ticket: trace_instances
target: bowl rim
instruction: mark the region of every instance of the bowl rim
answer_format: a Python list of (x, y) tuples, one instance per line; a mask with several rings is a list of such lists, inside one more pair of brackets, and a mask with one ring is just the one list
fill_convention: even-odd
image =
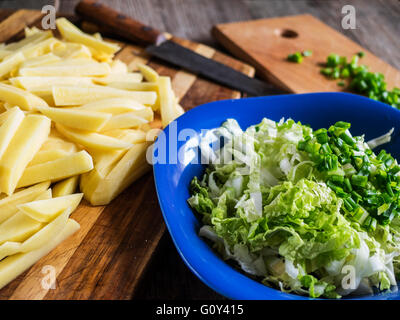
[[(213, 281), (209, 275), (205, 274), (204, 269), (199, 270), (199, 266), (193, 263), (193, 256), (185, 254), (177, 235), (173, 232), (172, 223), (169, 218), (168, 213), (169, 209), (164, 202), (162, 196), (162, 187), (160, 177), (162, 174), (162, 165), (155, 163), (153, 167), (154, 180), (156, 189), (157, 196), (163, 217), (165, 223), (175, 246), (181, 258), (191, 271), (204, 283), (209, 287), (218, 293), (230, 299), (251, 300), (321, 300), (317, 298), (312, 298), (291, 293), (283, 292), (270, 286), (264, 285), (257, 281), (252, 279), (245, 274), (227, 264), (203, 239), (201, 239), (208, 247), (209, 251), (207, 254), (213, 254), (228, 268), (229, 272), (237, 276), (243, 284), (252, 285), (264, 293), (262, 297), (258, 297), (253, 295), (248, 296), (246, 293), (239, 294), (225, 286)], [(237, 99), (228, 99), (215, 101), (202, 104), (187, 111), (175, 120), (179, 122), (185, 121), (197, 113), (201, 113), (206, 109), (215, 104), (228, 104), (246, 100), (272, 100), (296, 96), (327, 96), (333, 95), (347, 97), (351, 99), (360, 99), (372, 104), (378, 104), (380, 108), (385, 108), (388, 110), (398, 110), (384, 103), (370, 99), (366, 97), (351, 93), (343, 92), (315, 92), (311, 93), (289, 94), (255, 97), (249, 97)], [(391, 292), (390, 297), (385, 297), (385, 293), (381, 293), (371, 295), (347, 297), (340, 300), (370, 300), (394, 298), (400, 299), (400, 294), (395, 296)], [(168, 147), (169, 129), (170, 125), (162, 129), (166, 136), (165, 142)], [(187, 206), (188, 211), (195, 216), (191, 208)], [(166, 164), (170, 166), (175, 164)], [(210, 267), (215, 269), (215, 266)], [(243, 288), (244, 292), (247, 289)], [(154, 157), (154, 151), (152, 155)], [(329, 300), (324, 298), (323, 300)]]

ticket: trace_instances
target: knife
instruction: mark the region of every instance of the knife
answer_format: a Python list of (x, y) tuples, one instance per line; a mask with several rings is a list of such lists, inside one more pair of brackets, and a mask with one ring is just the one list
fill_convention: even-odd
[(145, 50), (151, 55), (203, 77), (236, 90), (244, 92), (251, 96), (261, 96), (266, 95), (283, 94), (282, 90), (278, 89), (271, 84), (249, 77), (242, 73), (214, 60), (209, 59), (182, 46), (172, 40), (168, 40), (164, 33), (143, 24), (102, 4), (92, 0), (82, 0), (75, 8), (76, 13), (86, 20), (95, 24), (108, 33), (114, 34), (129, 41), (138, 42), (147, 46)]

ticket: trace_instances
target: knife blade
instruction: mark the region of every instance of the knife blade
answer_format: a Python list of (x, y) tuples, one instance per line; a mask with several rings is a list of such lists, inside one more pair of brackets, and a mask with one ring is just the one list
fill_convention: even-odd
[(181, 67), (201, 76), (209, 79), (221, 84), (237, 90), (245, 92), (249, 95), (254, 96), (261, 96), (266, 95), (281, 94), (282, 91), (267, 83), (250, 77), (227, 66), (214, 60), (209, 59), (186, 48), (172, 41), (167, 40), (157, 45), (149, 45), (145, 51), (158, 58), (166, 61), (177, 66)]
[(138, 42), (147, 46), (145, 51), (153, 56), (203, 77), (236, 90), (242, 91), (252, 96), (257, 96), (281, 94), (285, 92), (268, 83), (249, 77), (242, 73), (214, 60), (205, 57), (171, 40), (167, 39), (163, 33), (129, 17), (93, 0), (82, 0), (75, 8), (76, 13), (86, 20), (95, 24), (100, 27), (100, 31), (110, 34), (114, 34), (130, 41)]

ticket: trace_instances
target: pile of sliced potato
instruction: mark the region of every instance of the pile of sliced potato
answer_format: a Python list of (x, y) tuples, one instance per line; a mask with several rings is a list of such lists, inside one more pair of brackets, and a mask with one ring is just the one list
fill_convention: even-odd
[[(61, 39), (54, 37), (51, 31), (42, 31), (36, 28), (26, 28), (24, 39), (14, 43), (0, 45), (0, 289), (80, 228), (79, 224), (69, 217), (84, 197), (93, 205), (106, 205), (136, 179), (150, 168), (146, 160), (146, 149), (152, 142), (146, 140), (146, 133), (154, 123), (155, 114), (159, 114), (163, 127), (183, 113), (174, 95), (169, 77), (160, 76), (148, 66), (138, 64), (135, 72), (120, 60), (113, 59), (115, 54), (120, 48), (117, 44), (105, 41), (99, 34), (91, 35), (84, 33), (63, 17), (56, 21)], [(78, 185), (82, 193), (77, 193)]]

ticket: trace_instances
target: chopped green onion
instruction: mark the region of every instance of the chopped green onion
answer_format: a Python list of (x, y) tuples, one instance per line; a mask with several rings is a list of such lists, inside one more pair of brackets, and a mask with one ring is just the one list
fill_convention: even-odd
[(297, 52), (293, 54), (289, 54), (287, 58), (287, 60), (292, 62), (301, 63), (303, 59), (303, 57), (301, 53), (299, 52)]
[[(364, 65), (358, 65), (359, 59), (365, 56), (364, 52), (361, 51), (352, 57), (351, 61), (347, 63), (347, 58), (343, 56), (342, 57), (336, 54), (331, 54), (327, 57), (326, 66), (319, 71), (327, 77), (333, 79), (343, 79), (350, 78), (348, 88), (352, 90), (353, 92), (364, 95), (372, 99), (377, 100), (390, 105), (396, 108), (400, 108), (400, 89), (395, 87), (391, 91), (387, 89), (387, 86), (384, 75), (380, 73), (368, 71), (368, 66)], [(341, 86), (345, 86), (345, 82), (339, 80), (338, 85)]]
[(390, 205), (391, 204), (385, 203), (383, 204), (382, 205), (378, 207), (377, 212), (378, 215), (380, 215), (389, 209)]
[(320, 70), (320, 73), (326, 76), (330, 76), (333, 72), (333, 69), (331, 68), (324, 68)]
[(350, 182), (350, 179), (346, 177), (344, 180), (344, 185), (347, 191), (351, 192), (353, 190)]
[(306, 152), (315, 163), (316, 169), (321, 172), (327, 186), (335, 192), (337, 196), (343, 199), (343, 207), (346, 213), (353, 217), (365, 230), (375, 230), (378, 223), (382, 225), (390, 223), (400, 212), (397, 208), (397, 202), (400, 206), (400, 168), (395, 159), (388, 153), (382, 150), (377, 156), (364, 142), (364, 138), (359, 136), (352, 136), (349, 130), (351, 126), (348, 122), (338, 121), (327, 130), (323, 128), (313, 132), (313, 136), (304, 132), (305, 138), (298, 143), (298, 149)]
[(351, 181), (352, 185), (355, 185), (361, 187), (366, 187), (368, 181), (368, 177), (359, 175), (354, 175), (351, 177)]
[(327, 61), (326, 65), (329, 67), (335, 67), (339, 65), (340, 63), (340, 56), (336, 54), (331, 54), (327, 57)]

